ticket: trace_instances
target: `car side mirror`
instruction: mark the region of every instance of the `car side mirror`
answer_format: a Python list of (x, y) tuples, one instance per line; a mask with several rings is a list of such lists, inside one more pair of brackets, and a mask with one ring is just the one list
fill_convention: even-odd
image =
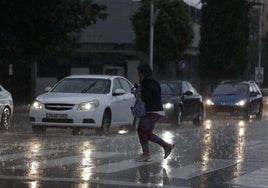
[(45, 92), (47, 92), (51, 91), (51, 87), (46, 87), (45, 90)]
[(187, 91), (182, 94), (185, 96), (189, 96), (193, 95), (193, 92), (191, 91)]
[(113, 91), (113, 96), (123, 95), (125, 92), (125, 90), (123, 89), (115, 89), (114, 93)]
[(254, 92), (250, 92), (250, 97), (256, 97), (258, 93)]

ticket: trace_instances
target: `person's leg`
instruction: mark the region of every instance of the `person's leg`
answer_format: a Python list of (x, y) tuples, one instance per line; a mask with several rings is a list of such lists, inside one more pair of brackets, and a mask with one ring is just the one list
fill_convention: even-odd
[[(166, 143), (164, 140), (157, 136), (158, 135), (153, 134), (153, 130), (156, 122), (160, 119), (161, 116), (159, 114), (151, 113), (147, 113), (145, 117), (141, 118), (137, 130), (140, 142), (142, 148), (143, 154), (141, 157), (142, 158), (145, 156), (146, 159), (148, 155), (149, 157), (149, 140), (153, 142), (158, 144), (163, 147), (165, 154), (164, 153), (164, 158), (168, 158), (167, 157), (171, 152), (171, 151), (174, 147), (174, 145)], [(143, 160), (138, 160), (141, 161)]]
[(153, 130), (156, 122), (160, 119), (161, 116), (157, 114), (153, 113), (148, 113), (146, 120), (145, 118), (146, 123), (144, 124), (147, 124), (147, 129), (148, 127), (146, 134), (147, 132), (147, 138), (148, 140), (158, 144), (163, 147), (164, 151), (164, 158), (167, 158), (171, 152), (174, 147), (174, 145), (166, 142), (161, 138), (158, 136), (154, 134), (153, 135)]
[(138, 125), (137, 131), (139, 138), (140, 143), (142, 148), (143, 153), (137, 158), (135, 160), (139, 162), (141, 162), (150, 161), (151, 159), (149, 153), (149, 144), (148, 146), (149, 142), (146, 134), (147, 128), (146, 121), (144, 121), (144, 118), (141, 118)]
[(139, 138), (140, 143), (142, 148), (143, 153), (148, 154), (149, 154), (149, 147), (148, 143), (149, 144), (146, 132), (147, 132), (147, 127), (146, 122), (147, 122), (145, 118), (146, 117), (142, 118), (141, 118), (138, 125), (137, 131)]
[(146, 136), (147, 134), (147, 139), (152, 142), (156, 143), (163, 147), (164, 147), (168, 144), (165, 141), (158, 136), (153, 133), (154, 127), (155, 127), (155, 123), (159, 120), (161, 116), (158, 114), (152, 113), (148, 113), (145, 120), (144, 119), (146, 126), (147, 124)]

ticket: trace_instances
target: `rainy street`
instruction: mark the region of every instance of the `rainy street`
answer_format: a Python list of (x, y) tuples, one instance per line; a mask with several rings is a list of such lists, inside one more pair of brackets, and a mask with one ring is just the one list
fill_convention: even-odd
[(36, 135), (32, 133), (28, 120), (28, 113), (22, 113), (15, 113), (13, 123), (14, 128), (10, 131), (1, 133), (0, 146), (1, 155), (0, 162), (0, 187), (32, 188), (45, 187), (70, 187), (74, 188), (115, 187), (125, 188), (136, 187), (163, 187), (168, 188), (179, 187), (183, 188), (194, 187), (267, 187), (268, 171), (268, 117), (265, 113), (261, 121), (253, 118), (245, 122), (242, 118), (223, 118), (207, 119), (203, 125), (199, 127), (187, 122), (180, 127), (173, 127), (168, 124), (157, 124), (155, 132), (167, 141), (175, 144), (175, 148), (172, 153), (167, 159), (163, 160), (163, 150), (157, 145), (150, 143), (152, 162), (136, 162), (132, 160), (139, 155), (140, 151), (137, 134), (126, 129), (112, 129), (108, 136), (96, 136), (94, 131), (85, 129), (82, 135), (72, 135), (71, 130), (59, 129), (48, 129), (46, 135)]

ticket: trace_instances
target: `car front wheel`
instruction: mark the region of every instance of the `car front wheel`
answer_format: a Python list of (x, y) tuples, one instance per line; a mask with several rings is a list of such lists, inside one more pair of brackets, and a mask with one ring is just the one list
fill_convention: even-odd
[(172, 122), (171, 122), (173, 126), (180, 126), (182, 123), (182, 108), (181, 110), (180, 106), (175, 114), (174, 118), (173, 116)]
[(257, 114), (256, 113), (256, 118), (259, 119), (263, 118), (262, 117), (263, 111), (263, 106), (261, 105)]
[(11, 126), (11, 111), (10, 109), (6, 107), (6, 109), (5, 107), (2, 113), (2, 116), (0, 124), (0, 129), (3, 130), (8, 130)]
[(248, 120), (249, 118), (250, 120), (250, 116), (251, 112), (250, 107), (247, 107), (244, 113), (244, 119)]
[(111, 120), (111, 116), (109, 112), (107, 111), (105, 111), (103, 116), (101, 128), (97, 128), (96, 131), (97, 134), (100, 135), (107, 135), (109, 131), (110, 127)]
[(135, 132), (137, 129), (139, 122), (140, 119), (138, 118), (134, 118), (132, 125), (129, 126), (130, 133), (131, 132)]
[(203, 109), (204, 108), (200, 107), (199, 113), (197, 117), (195, 117), (197, 118), (193, 120), (193, 124), (198, 126), (202, 124), (204, 120), (204, 114)]

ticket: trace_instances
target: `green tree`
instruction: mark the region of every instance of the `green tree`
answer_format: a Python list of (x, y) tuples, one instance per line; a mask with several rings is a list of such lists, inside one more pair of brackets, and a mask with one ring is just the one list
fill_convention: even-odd
[[(194, 34), (192, 25), (189, 13), (187, 7), (182, 0), (154, 0), (154, 4), (157, 11), (157, 13), (154, 24), (154, 63), (162, 67), (167, 62), (173, 61), (179, 59), (185, 50), (189, 45), (192, 41)], [(131, 19), (134, 30), (136, 34), (136, 40), (137, 48), (149, 55), (150, 21), (150, 6), (151, 0), (142, 0), (140, 8), (135, 12)]]
[(107, 16), (104, 11), (106, 7), (94, 3), (90, 0), (27, 0), (23, 1), (17, 0), (0, 0), (0, 23), (1, 27), (0, 32), (0, 60), (2, 63), (8, 62), (23, 61), (28, 62), (37, 61), (62, 49), (68, 47), (78, 39), (78, 34), (84, 27), (95, 23), (99, 19), (103, 19)]
[(201, 0), (202, 4), (202, 21), (200, 33), (201, 39), (199, 48), (200, 52), (199, 59), (200, 59), (199, 70), (201, 78), (215, 82), (224, 79), (233, 79), (237, 78), (243, 74), (248, 65), (248, 54), (247, 50), (249, 43), (249, 11), (251, 6), (248, 0)]

